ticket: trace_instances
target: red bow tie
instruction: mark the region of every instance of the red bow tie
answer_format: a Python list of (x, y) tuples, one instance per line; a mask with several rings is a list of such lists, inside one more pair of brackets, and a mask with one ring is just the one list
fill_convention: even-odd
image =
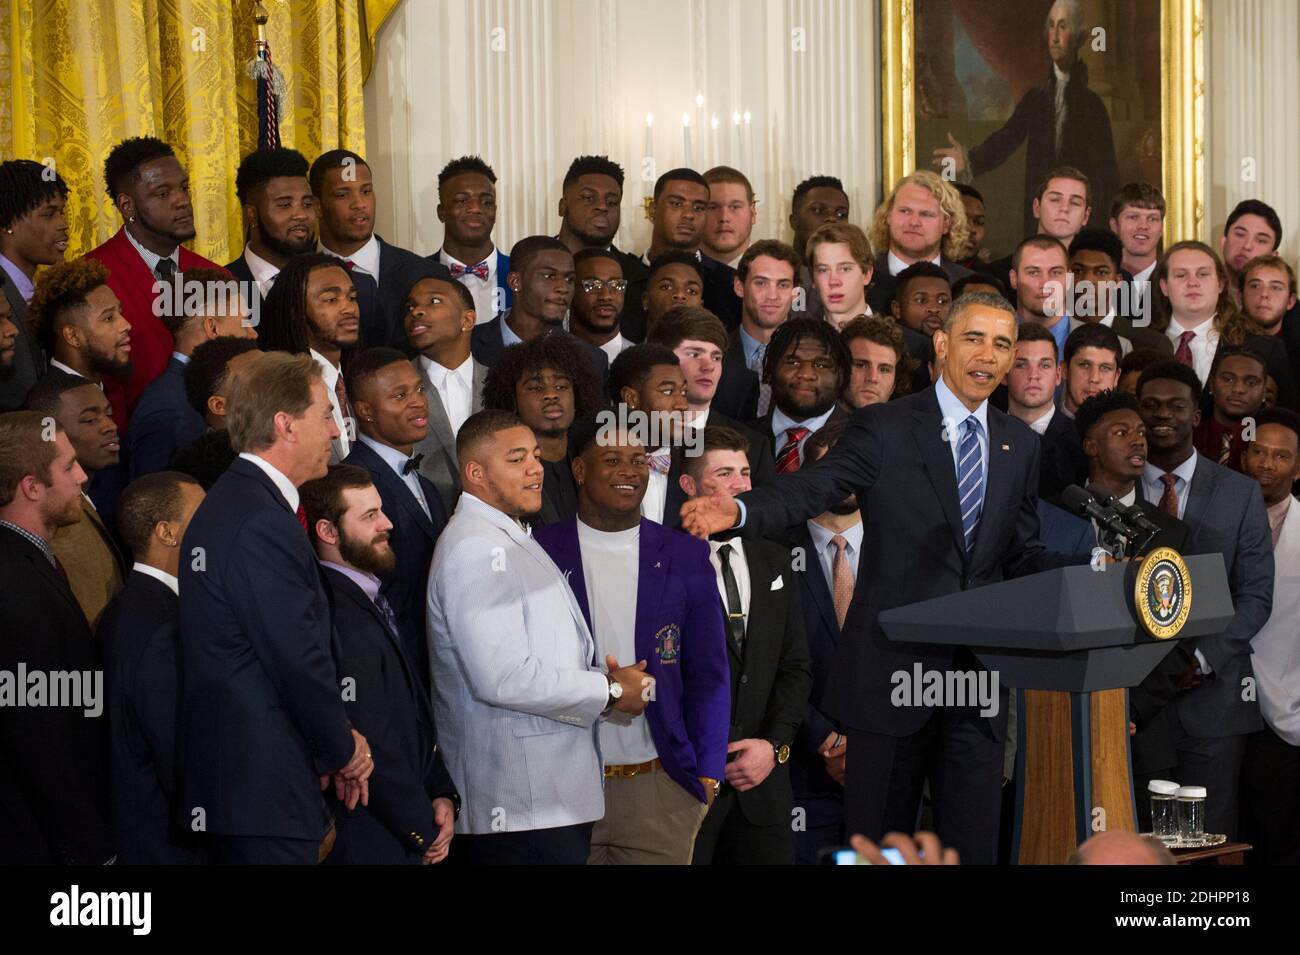
[(481, 280), (486, 281), (489, 274), (489, 267), (485, 260), (473, 266), (466, 266), (454, 263), (450, 265), (450, 271), (453, 278), (458, 278), (466, 274), (472, 274)]

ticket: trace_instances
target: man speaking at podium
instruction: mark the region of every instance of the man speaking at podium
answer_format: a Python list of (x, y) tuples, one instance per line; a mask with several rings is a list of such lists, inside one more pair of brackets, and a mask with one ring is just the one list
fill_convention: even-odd
[(973, 293), (958, 298), (933, 343), (944, 371), (932, 389), (856, 412), (835, 448), (816, 463), (733, 499), (721, 490), (682, 506), (683, 528), (699, 536), (741, 526), (747, 535), (772, 534), (820, 513), (852, 493), (860, 500), (865, 524), (859, 572), (828, 690), (828, 711), (847, 728), (845, 815), (847, 831), (876, 840), (890, 831), (914, 832), (924, 782), (928, 780), (940, 842), (957, 849), (965, 865), (996, 862), (1006, 714), (1005, 690), (992, 716), (981, 717), (977, 706), (894, 705), (891, 701), (895, 673), (979, 671), (981, 667), (968, 648), (894, 643), (884, 635), (877, 618), (884, 610), (1080, 561), (1046, 551), (1038, 540), (1037, 494), (1040, 441), (1027, 425), (989, 405), (987, 398), (1005, 376), (1013, 360), (1018, 328), (1013, 307), (997, 294)]

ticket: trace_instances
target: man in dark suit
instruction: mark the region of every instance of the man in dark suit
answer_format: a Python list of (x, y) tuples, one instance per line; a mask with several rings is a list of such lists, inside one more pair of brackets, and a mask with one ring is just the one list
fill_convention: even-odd
[(575, 336), (602, 350), (610, 362), (633, 343), (620, 332), (620, 317), (624, 308), (627, 284), (620, 254), (604, 249), (581, 249), (574, 254), (575, 270), (575, 292), (569, 316), (569, 329)]
[(598, 727), (605, 782), (605, 812), (594, 828), (589, 863), (690, 863), (698, 829), (723, 777), (727, 748), (728, 679), (723, 621), (704, 545), (639, 515), (649, 473), (644, 446), (629, 429), (609, 428), (589, 417), (575, 425), (572, 444), (579, 494), (578, 515), (539, 530), (536, 539), (564, 575), (595, 640), (596, 655), (613, 673), (620, 664), (638, 663), (653, 683), (652, 703), (637, 717), (610, 712)]
[(992, 863), (996, 855), (1005, 727), (1005, 696), (986, 716), (965, 700), (952, 699), (944, 706), (894, 706), (895, 672), (966, 670), (978, 674), (979, 665), (968, 649), (891, 642), (877, 623), (883, 610), (1080, 560), (1047, 553), (1039, 543), (1035, 493), (1038, 444), (1024, 425), (988, 405), (988, 397), (1011, 365), (1017, 327), (1011, 306), (999, 297), (978, 292), (959, 299), (934, 343), (944, 371), (933, 389), (856, 412), (839, 444), (820, 462), (734, 499), (720, 491), (683, 506), (683, 527), (701, 536), (740, 526), (750, 534), (770, 533), (799, 523), (856, 493), (868, 517), (862, 549), (872, 573), (858, 576), (827, 698), (827, 709), (845, 728), (855, 755), (846, 762), (846, 822), (849, 830), (876, 839), (888, 831), (915, 829), (923, 784), (928, 778), (940, 841), (956, 847), (965, 863)]
[[(1165, 198), (1155, 186), (1144, 182), (1131, 182), (1124, 185), (1115, 195), (1110, 208), (1109, 228), (1121, 242), (1122, 256), (1116, 271), (1129, 277), (1129, 301), (1135, 305), (1132, 317), (1142, 316), (1142, 327), (1148, 327), (1154, 314), (1151, 293), (1151, 282), (1158, 260), (1163, 234), (1166, 209)], [(1116, 329), (1126, 335), (1122, 326)]]
[(1137, 491), (1144, 499), (1189, 526), (1186, 554), (1222, 553), (1235, 613), (1224, 632), (1179, 642), (1181, 668), (1174, 679), (1159, 668), (1140, 688), (1163, 697), (1167, 704), (1138, 726), (1133, 742), (1136, 785), (1142, 791), (1148, 778), (1170, 778), (1207, 787), (1206, 832), (1223, 833), (1232, 841), (1237, 831), (1238, 788), (1246, 738), (1262, 727), (1251, 662), (1251, 641), (1270, 616), (1273, 595), (1274, 561), (1268, 515), (1257, 483), (1196, 453), (1192, 435), (1199, 416), (1200, 382), (1189, 367), (1172, 361), (1149, 366), (1139, 379), (1137, 396), (1150, 450)]
[(774, 466), (777, 474), (797, 471), (803, 460), (803, 448), (809, 437), (827, 424), (849, 415), (837, 402), (850, 378), (852, 357), (840, 334), (830, 325), (818, 319), (799, 318), (788, 320), (773, 334), (764, 358), (763, 381), (772, 388), (772, 406), (768, 413), (754, 421), (752, 428), (771, 440), (774, 451)]
[(198, 507), (181, 544), (185, 553), (203, 556), (183, 562), (180, 575), (182, 689), (178, 730), (181, 752), (178, 810), (190, 830), (205, 832), (216, 863), (316, 863), (331, 819), (320, 789), (334, 776), (335, 791), (350, 809), (368, 798), (367, 781), (374, 764), (365, 738), (352, 727), (342, 700), (327, 598), (305, 527), (298, 486), (325, 473), (336, 429), (319, 367), (310, 356), (268, 352), (242, 369), (232, 382), (228, 418), (232, 446), (240, 454)]
[(420, 473), (435, 486), (449, 515), (453, 511), (461, 491), (456, 453), (456, 435), (464, 421), (482, 408), (482, 396), (488, 369), (471, 356), (471, 335), (475, 325), (474, 301), (469, 290), (446, 273), (421, 279), (409, 289), (405, 304), (404, 325), (409, 348), (418, 354), (411, 361), (425, 383), (425, 393), (429, 403), (428, 433), (416, 446)]
[[(738, 265), (733, 287), (742, 304), (741, 324), (730, 333), (723, 379), (719, 386), (722, 409), (733, 408), (732, 417), (746, 423), (770, 410), (771, 386), (758, 384), (767, 346), (775, 330), (790, 317), (796, 293), (794, 288), (803, 262), (794, 248), (773, 240), (761, 240), (748, 247)], [(728, 372), (738, 367), (751, 371), (755, 377), (757, 396), (751, 408), (748, 395), (736, 411), (734, 395), (747, 385), (744, 375)]]
[[(740, 303), (733, 291), (734, 269), (702, 254), (700, 247), (704, 237), (710, 194), (709, 185), (701, 174), (690, 168), (676, 168), (663, 173), (655, 183), (651, 212), (652, 226), (651, 245), (640, 261), (651, 270), (656, 260), (665, 252), (678, 252), (694, 258), (703, 281), (702, 304), (720, 318), (729, 329), (737, 327), (740, 321)], [(634, 342), (644, 342), (650, 323), (642, 296), (648, 289), (649, 276), (635, 276), (629, 284), (622, 323), (623, 334)]]
[(119, 529), (135, 560), (124, 587), (105, 610), (96, 629), (106, 667), (109, 721), (112, 820), (121, 864), (193, 864), (202, 860), (189, 830), (174, 830), (176, 789), (176, 717), (180, 678), (178, 577), (183, 535), (205, 492), (194, 480), (174, 472), (160, 471), (134, 481), (123, 494)]
[(165, 371), (146, 388), (137, 405), (127, 435), (127, 460), (131, 478), (167, 469), (178, 449), (191, 443), (206, 431), (206, 421), (191, 405), (186, 395), (184, 373), (194, 351), (202, 343), (221, 337), (256, 339), (256, 335), (237, 294), (225, 294), (234, 280), (225, 270), (191, 269), (185, 273), (186, 292), (201, 287), (204, 291), (202, 304), (195, 308), (185, 307), (179, 314), (165, 313), (162, 319), (173, 337), (174, 349)]
[(603, 155), (577, 156), (567, 169), (562, 185), (562, 194), (558, 204), (561, 227), (556, 237), (576, 256), (584, 248), (609, 252), (621, 265), (624, 278), (629, 279), (643, 274), (645, 267), (635, 254), (618, 250), (613, 244), (613, 239), (619, 228), (625, 176), (622, 167)]
[(1070, 317), (1071, 333), (1082, 324), (1099, 324), (1109, 327), (1120, 336), (1125, 356), (1134, 349), (1153, 349), (1171, 357), (1174, 352), (1169, 338), (1149, 327), (1153, 314), (1149, 310), (1149, 287), (1138, 284), (1121, 269), (1123, 247), (1118, 236), (1108, 230), (1085, 228), (1069, 244), (1069, 265), (1073, 281)]
[(394, 558), (391, 566), (383, 569), (381, 592), (395, 613), (405, 652), (426, 692), (428, 688), (428, 659), (424, 628), (424, 617), (429, 568), (436, 542), (449, 517), (434, 486), (420, 474), (413, 447), (427, 435), (429, 406), (419, 374), (401, 352), (383, 347), (364, 350), (352, 362), (348, 371), (348, 393), (352, 395), (359, 433), (346, 462), (368, 472), (394, 525), (389, 542)]
[[(715, 585), (726, 616), (731, 685), (731, 719), (724, 785), (709, 811), (695, 843), (694, 864), (755, 864), (792, 865), (795, 861), (795, 805), (787, 761), (807, 703), (813, 679), (798, 596), (790, 569), (793, 563), (790, 550), (770, 541), (723, 535), (709, 542)], [(688, 458), (681, 482), (688, 496), (707, 495), (718, 486), (735, 495), (751, 489), (747, 438), (736, 430), (711, 425), (705, 428), (701, 454)]]
[[(1044, 33), (1053, 66), (1044, 84), (1025, 93), (1004, 125), (969, 152), (949, 134), (950, 147), (934, 150), (936, 166), (949, 161), (952, 174), (980, 176), (999, 167), (1027, 141), (1024, 182), (1024, 233), (1029, 234), (1033, 228), (1032, 191), (1052, 166), (1071, 165), (1083, 171), (1092, 182), (1095, 196), (1111, 197), (1121, 185), (1110, 117), (1100, 97), (1088, 87), (1088, 67), (1077, 55), (1089, 33), (1081, 19), (1081, 5), (1071, 0), (1056, 0), (1048, 11)], [(1089, 224), (1104, 226), (1105, 207), (1098, 204)]]
[(601, 349), (572, 335), (562, 327), (574, 295), (575, 270), (572, 255), (560, 241), (548, 236), (531, 236), (517, 242), (511, 251), (510, 270), (507, 281), (514, 294), (512, 307), (492, 320), (479, 323), (472, 332), (471, 347), (475, 360), (489, 368), (494, 364), (503, 348), (549, 334), (558, 334), (573, 340), (587, 357), (593, 371), (603, 379), (610, 361)]
[(928, 170), (919, 170), (900, 180), (884, 203), (885, 215), (883, 226), (874, 228), (871, 235), (872, 244), (881, 249), (875, 258), (867, 301), (874, 314), (888, 314), (895, 291), (894, 277), (912, 263), (929, 261), (942, 268), (953, 284), (972, 273), (955, 261), (964, 249), (969, 232), (960, 195), (952, 185)]
[[(1042, 180), (1036, 184), (1032, 205), (1034, 226), (1027, 235), (1054, 238), (1067, 250), (1090, 217), (1093, 193), (1091, 184), (1086, 174), (1071, 166), (1059, 165), (1048, 170)], [(1015, 252), (981, 267), (980, 271), (998, 278), (1005, 282), (1012, 282), (1011, 273), (1017, 271)]]
[(394, 524), (386, 516), (381, 496), (367, 471), (345, 465), (332, 467), (326, 476), (308, 482), (301, 487), (309, 534), (330, 593), (333, 626), (339, 645), (338, 672), (352, 691), (343, 694), (349, 718), (365, 735), (377, 759), (374, 794), (367, 805), (341, 809), (336, 820), (337, 841), (328, 861), (335, 864), (434, 864), (447, 857), (460, 800), (437, 746), (427, 683), (405, 650), (396, 613), (381, 591), (379, 575), (389, 573), (398, 559), (390, 542)]
[(27, 392), (46, 369), (47, 360), (25, 319), (26, 305), (33, 293), (37, 267), (62, 262), (68, 241), (68, 224), (66, 212), (67, 184), (57, 173), (50, 177), (51, 167), (31, 160), (16, 159), (0, 163), (0, 194), (6, 196), (5, 212), (0, 215), (0, 280), (0, 290), (10, 309), (9, 318), (15, 329), (14, 356), (9, 373), (0, 372), (0, 412), (20, 409)]
[(28, 411), (0, 415), (0, 580), (4, 595), (0, 602), (0, 670), (13, 675), (22, 666), (30, 673), (79, 673), (82, 699), (59, 706), (0, 706), (0, 860), (5, 864), (61, 864), (98, 865), (111, 860), (114, 850), (108, 804), (105, 720), (91, 680), (98, 663), (90, 629), (48, 544), (55, 529), (80, 521), (81, 483), (86, 479), (67, 436), (57, 427), (50, 441), (42, 414)]
[[(856, 496), (852, 494), (821, 513), (790, 529), (786, 539), (794, 552), (803, 558), (791, 563), (792, 575), (799, 584), (799, 600), (811, 665), (812, 680), (809, 699), (790, 753), (790, 775), (796, 808), (802, 810), (802, 826), (795, 827), (795, 861), (802, 865), (818, 863), (821, 852), (846, 846), (848, 837), (844, 824), (844, 773), (848, 742), (838, 722), (826, 713), (828, 689), (835, 658), (860, 566), (864, 527)], [(825, 426), (810, 438), (805, 448), (810, 463), (821, 459), (843, 434), (846, 425), (843, 421)]]
[(355, 278), (363, 274), (377, 283), (378, 308), (368, 315), (375, 324), (361, 326), (362, 347), (380, 346), (399, 347), (406, 343), (403, 323), (407, 293), (419, 278), (440, 272), (433, 260), (387, 242), (374, 233), (376, 200), (370, 167), (360, 155), (344, 148), (324, 152), (311, 164), (308, 179), (319, 210), (320, 222), (319, 250), (343, 260)]
[(450, 275), (470, 289), (479, 323), (489, 322), (512, 307), (512, 290), (506, 281), (512, 266), (511, 258), (495, 247), (492, 237), (497, 215), (496, 174), (479, 156), (462, 156), (449, 161), (439, 173), (437, 217), (445, 226), (443, 246), (428, 258), (449, 270)]

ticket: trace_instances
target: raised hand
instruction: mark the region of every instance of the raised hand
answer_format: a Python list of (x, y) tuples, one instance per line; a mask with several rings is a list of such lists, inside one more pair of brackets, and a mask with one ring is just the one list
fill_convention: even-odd
[(701, 539), (706, 539), (712, 534), (727, 530), (735, 526), (739, 518), (739, 508), (734, 499), (725, 489), (715, 488), (709, 495), (690, 499), (683, 504), (680, 510), (682, 529)]
[(950, 131), (947, 135), (950, 147), (937, 149), (932, 152), (934, 165), (941, 170), (945, 168), (945, 160), (951, 160), (951, 171), (956, 176), (962, 175), (968, 168), (968, 161), (966, 148), (951, 135)]

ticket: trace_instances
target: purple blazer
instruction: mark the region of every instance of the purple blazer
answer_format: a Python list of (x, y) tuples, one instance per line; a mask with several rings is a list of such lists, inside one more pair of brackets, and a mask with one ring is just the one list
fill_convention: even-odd
[[(640, 571), (637, 594), (635, 641), (637, 660), (647, 659), (647, 673), (656, 679), (655, 697), (645, 711), (655, 746), (667, 774), (703, 802), (706, 795), (697, 777), (723, 779), (731, 708), (730, 680), (722, 609), (707, 543), (643, 518), (640, 523)], [(591, 618), (575, 517), (537, 529), (533, 535), (565, 575), (590, 627)]]

